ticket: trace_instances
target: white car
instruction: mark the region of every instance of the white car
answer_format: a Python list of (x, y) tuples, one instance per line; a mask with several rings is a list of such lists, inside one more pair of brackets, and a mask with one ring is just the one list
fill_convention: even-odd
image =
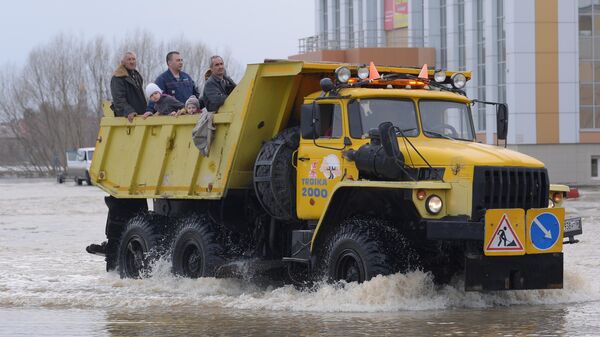
[(91, 185), (91, 180), (89, 174), (89, 170), (95, 148), (91, 147), (86, 148), (80, 148), (75, 151), (66, 151), (67, 166), (66, 172), (62, 173), (57, 176), (57, 182), (62, 183), (68, 179), (73, 179), (80, 186), (84, 180), (89, 185)]

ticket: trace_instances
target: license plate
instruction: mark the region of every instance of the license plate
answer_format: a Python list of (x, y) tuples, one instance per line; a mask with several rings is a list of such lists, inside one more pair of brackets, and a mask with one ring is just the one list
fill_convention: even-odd
[(565, 219), (564, 224), (564, 237), (565, 237), (582, 234), (582, 222), (580, 217), (575, 217), (577, 218), (571, 218)]

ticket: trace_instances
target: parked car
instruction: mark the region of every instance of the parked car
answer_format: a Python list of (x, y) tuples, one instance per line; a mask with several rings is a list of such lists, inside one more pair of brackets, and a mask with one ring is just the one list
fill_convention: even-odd
[(91, 185), (91, 181), (89, 171), (94, 151), (94, 147), (89, 147), (85, 148), (79, 148), (79, 149), (66, 152), (67, 166), (66, 171), (59, 174), (57, 178), (58, 183), (62, 183), (68, 179), (73, 179), (78, 185), (82, 185), (83, 181), (86, 181), (87, 185)]

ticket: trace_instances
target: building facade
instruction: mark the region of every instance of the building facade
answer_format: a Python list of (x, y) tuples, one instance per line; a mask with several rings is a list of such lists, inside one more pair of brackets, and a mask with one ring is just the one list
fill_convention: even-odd
[[(316, 34), (309, 43), (301, 39), (300, 52), (323, 50), (342, 50), (351, 48), (386, 47), (434, 48), (436, 69), (472, 70), (472, 79), (468, 84), (466, 90), (469, 97), (489, 101), (506, 102), (509, 106), (509, 122), (508, 143), (511, 148), (534, 156), (545, 162), (553, 181), (574, 184), (600, 184), (598, 161), (600, 157), (600, 0), (321, 0), (316, 0)], [(494, 106), (474, 105), (472, 110), (479, 141), (495, 144), (496, 119)]]

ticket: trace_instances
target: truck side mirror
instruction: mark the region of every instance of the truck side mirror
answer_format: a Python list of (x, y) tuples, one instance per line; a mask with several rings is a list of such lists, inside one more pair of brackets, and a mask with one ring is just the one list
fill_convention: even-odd
[(301, 131), (303, 139), (317, 139), (321, 133), (321, 121), (320, 109), (319, 105), (314, 102), (311, 104), (306, 104), (302, 105), (301, 110)]
[(496, 113), (497, 121), (496, 119), (497, 133), (497, 139), (502, 140), (506, 140), (507, 136), (508, 126), (508, 108), (506, 104), (498, 104)]
[(381, 143), (387, 156), (394, 158), (401, 158), (402, 155), (400, 151), (398, 143), (394, 126), (391, 122), (382, 122), (378, 128), (381, 139)]

